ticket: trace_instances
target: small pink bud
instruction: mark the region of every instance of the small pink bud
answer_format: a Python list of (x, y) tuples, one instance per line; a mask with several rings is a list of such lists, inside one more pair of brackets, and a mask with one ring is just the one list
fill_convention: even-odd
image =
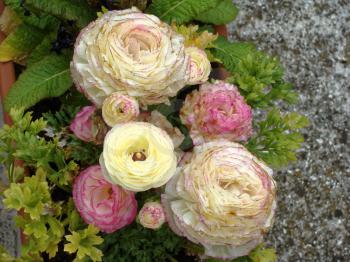
[(139, 212), (138, 217), (140, 224), (146, 228), (155, 229), (157, 229), (161, 227), (165, 221), (165, 214), (163, 208), (161, 204), (157, 202), (148, 202), (146, 203), (145, 203), (141, 210)]

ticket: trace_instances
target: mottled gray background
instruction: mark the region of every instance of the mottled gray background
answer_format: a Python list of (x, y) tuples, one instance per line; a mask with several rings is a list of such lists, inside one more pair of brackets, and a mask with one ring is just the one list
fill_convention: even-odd
[(286, 79), (292, 82), (301, 95), (301, 104), (288, 109), (303, 113), (310, 118), (311, 124), (304, 132), (306, 141), (299, 153), (300, 161), (285, 171), (279, 172), (276, 177), (278, 184), (278, 209), (275, 225), (267, 239), (277, 250), (279, 261), (350, 261), (350, 224), (349, 220), (350, 198), (350, 158), (349, 154), (350, 104), (350, 0), (340, 0), (301, 0), (277, 1), (261, 0), (257, 1), (245, 0), (235, 1), (241, 10), (238, 19), (230, 26), (231, 39), (253, 41), (259, 48), (279, 57), (286, 71)]
[[(278, 210), (274, 228), (267, 238), (268, 242), (277, 248), (278, 261), (315, 261), (346, 262), (350, 261), (350, 224), (349, 220), (350, 198), (350, 160), (348, 143), (350, 114), (350, 0), (301, 0), (277, 1), (261, 0), (257, 1), (247, 0), (235, 0), (241, 11), (236, 21), (230, 25), (230, 37), (234, 40), (252, 40), (258, 48), (280, 57), (286, 71), (286, 79), (294, 84), (301, 95), (301, 104), (287, 109), (291, 111), (295, 110), (308, 116), (311, 121), (310, 127), (303, 131), (306, 141), (299, 153), (300, 161), (284, 171), (279, 172), (276, 176), (279, 188), (278, 197)], [(17, 240), (17, 235), (11, 227), (8, 214), (2, 214), (0, 221), (0, 241), (13, 249)]]

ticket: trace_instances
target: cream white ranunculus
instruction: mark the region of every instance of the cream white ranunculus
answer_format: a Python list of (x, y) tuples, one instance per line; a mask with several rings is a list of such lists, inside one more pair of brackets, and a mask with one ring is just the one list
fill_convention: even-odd
[(184, 38), (178, 34), (168, 25), (152, 15), (142, 13), (136, 8), (112, 11), (106, 13), (83, 29), (77, 39), (71, 68), (72, 77), (77, 87), (81, 91), (98, 106), (102, 105), (104, 99), (114, 91), (134, 97), (139, 100), (142, 106), (150, 104), (168, 102), (168, 97), (176, 95), (179, 90), (185, 86), (188, 63), (188, 59), (185, 53)]
[(102, 107), (102, 116), (105, 122), (111, 127), (117, 124), (124, 123), (136, 120), (139, 114), (139, 106), (137, 101), (133, 98), (129, 96), (124, 95), (117, 93), (112, 93), (109, 97), (104, 100)]
[(101, 154), (100, 161), (103, 171), (104, 176), (111, 182), (119, 185), (126, 189), (136, 192), (145, 191), (151, 188), (156, 188), (162, 186), (175, 174), (177, 160), (174, 151), (174, 147), (172, 141), (165, 131), (149, 123), (143, 122), (131, 122), (123, 124), (119, 124), (113, 127), (107, 134), (104, 141), (103, 153)]
[(196, 47), (192, 46), (193, 47), (188, 47), (185, 49), (185, 53), (189, 56), (189, 63), (187, 71), (188, 78), (187, 80), (187, 84), (193, 85), (195, 84), (199, 84), (203, 83), (207, 81), (211, 70), (211, 65), (204, 50), (200, 49)]
[(187, 237), (190, 241), (204, 245), (205, 255), (225, 259), (231, 259), (246, 255), (262, 241), (263, 235), (272, 225), (275, 207), (275, 183), (272, 177), (272, 170), (265, 165), (239, 144), (225, 140), (217, 140), (195, 147), (192, 159), (167, 184), (165, 192), (162, 196), (162, 203), (165, 209), (168, 223), (175, 233)]

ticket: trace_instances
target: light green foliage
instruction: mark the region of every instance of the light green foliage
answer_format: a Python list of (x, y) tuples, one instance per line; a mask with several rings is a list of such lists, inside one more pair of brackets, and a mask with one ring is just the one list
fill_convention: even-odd
[(10, 181), (13, 181), (14, 160), (17, 159), (25, 161), (25, 165), (43, 169), (47, 174), (48, 179), (53, 183), (63, 188), (69, 185), (78, 169), (77, 165), (74, 161), (66, 162), (65, 159), (65, 152), (58, 145), (58, 140), (47, 141), (43, 138), (38, 136), (38, 133), (42, 131), (46, 126), (46, 122), (41, 118), (37, 120), (33, 121), (30, 113), (23, 114), (23, 110), (16, 110), (12, 109), (10, 114), (14, 122), (14, 125), (10, 127), (6, 125), (0, 130), (0, 163), (3, 163), (7, 169)]
[(276, 252), (274, 248), (266, 248), (264, 244), (261, 244), (256, 248), (249, 254), (249, 258), (254, 262), (276, 262), (277, 260)]
[(256, 52), (247, 55), (239, 61), (229, 81), (235, 83), (240, 89), (241, 93), (246, 99), (247, 103), (253, 107), (257, 107), (264, 108), (272, 105), (274, 100), (282, 100), (289, 103), (294, 103), (298, 101), (298, 97), (296, 93), (292, 91), (292, 85), (283, 81), (283, 70), (279, 62), (276, 58), (272, 58), (265, 54), (260, 52)]
[(225, 67), (232, 75), (228, 80), (228, 81), (237, 85), (248, 104), (255, 108), (265, 108), (272, 105), (275, 100), (282, 100), (289, 103), (293, 103), (297, 102), (298, 98), (296, 93), (292, 91), (292, 85), (283, 81), (283, 70), (278, 60), (256, 50), (252, 44), (246, 43), (232, 43), (220, 36), (213, 44), (213, 49), (210, 50), (212, 55), (222, 62)]
[[(269, 248), (265, 247), (265, 244), (260, 244), (247, 256), (240, 257), (232, 260), (229, 262), (276, 262), (277, 260), (276, 253), (274, 248)], [(209, 262), (223, 262), (228, 260), (224, 260), (211, 258), (212, 259), (207, 259), (204, 261)]]
[(284, 116), (281, 115), (278, 109), (272, 109), (268, 114), (265, 120), (258, 123), (258, 127), (257, 134), (250, 139), (246, 145), (246, 146), (250, 151), (270, 165), (277, 168), (287, 165), (291, 161), (296, 161), (296, 156), (294, 151), (300, 147), (304, 137), (296, 130), (307, 126), (308, 122), (307, 118), (297, 113), (291, 113)]
[(3, 202), (7, 208), (12, 208), (18, 210), (23, 208), (24, 212), (28, 214), (32, 220), (39, 220), (44, 210), (45, 206), (51, 204), (51, 199), (48, 184), (45, 177), (42, 172), (32, 177), (25, 177), (23, 183), (11, 183), (10, 188), (5, 191), (4, 194), (5, 198)]
[(40, 42), (44, 35), (44, 33), (36, 28), (25, 24), (21, 24), (12, 32), (9, 35), (0, 45), (0, 62), (6, 62), (12, 60), (20, 61), (28, 55)]
[(237, 7), (233, 4), (232, 0), (223, 0), (214, 8), (208, 10), (208, 11), (201, 13), (195, 17), (195, 19), (204, 23), (214, 24), (216, 25), (225, 24), (229, 23), (235, 19), (239, 11)]
[(46, 57), (23, 72), (13, 86), (5, 99), (4, 106), (7, 111), (14, 107), (18, 108), (22, 107), (26, 109), (35, 104), (44, 98), (60, 96), (72, 86), (72, 80), (70, 75), (69, 66), (70, 58), (60, 55), (55, 55), (53, 54)]
[(42, 169), (38, 169), (36, 175), (29, 177), (25, 177), (23, 183), (11, 183), (10, 188), (4, 192), (4, 198), (3, 202), (6, 208), (12, 208), (18, 211), (22, 210), (23, 214), (15, 217), (17, 226), (22, 229), (27, 241), (22, 247), (22, 256), (27, 259), (33, 255), (37, 255), (41, 252), (47, 252), (50, 257), (54, 257), (58, 249), (58, 244), (61, 240), (64, 234), (64, 227), (57, 218), (57, 217), (61, 215), (61, 210), (60, 206), (52, 202), (50, 192), (45, 173)]
[(78, 231), (73, 231), (71, 235), (65, 236), (69, 243), (64, 245), (64, 251), (71, 253), (76, 253), (76, 259), (73, 261), (81, 261), (87, 257), (90, 257), (94, 261), (102, 261), (102, 251), (94, 246), (99, 245), (103, 242), (103, 238), (97, 235), (100, 231), (92, 225), (89, 225), (86, 229)]
[(9, 253), (4, 247), (0, 245), (0, 261), (5, 262), (23, 262), (25, 261), (20, 258), (16, 258), (9, 254)]
[(153, 14), (157, 16), (162, 20), (169, 23), (175, 21), (176, 23), (181, 24), (188, 22), (195, 18), (199, 14), (217, 6), (220, 2), (220, 0), (153, 0), (148, 10), (148, 12)]
[(37, 10), (43, 13), (50, 14), (63, 20), (67, 20), (76, 21), (78, 27), (81, 28), (85, 27), (86, 25), (96, 17), (94, 12), (86, 3), (74, 1), (66, 0), (49, 0), (51, 1), (43, 0), (25, 0), (25, 6), (32, 10)]

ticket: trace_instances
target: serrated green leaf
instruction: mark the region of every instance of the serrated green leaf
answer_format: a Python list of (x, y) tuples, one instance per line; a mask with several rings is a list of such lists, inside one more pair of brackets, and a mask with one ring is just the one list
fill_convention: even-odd
[(72, 21), (76, 21), (78, 27), (83, 28), (97, 16), (91, 7), (90, 9), (87, 4), (83, 4), (82, 2), (74, 2), (67, 0), (52, 0), (48, 1), (38, 0), (26, 0), (24, 4), (30, 8), (35, 9), (41, 12), (50, 14), (55, 16), (60, 19)]
[(31, 53), (28, 58), (26, 62), (27, 67), (29, 67), (38, 62), (42, 60), (51, 53), (52, 44), (53, 40), (51, 35), (44, 37), (40, 44), (39, 43)]
[(21, 60), (26, 56), (39, 44), (41, 40), (44, 36), (43, 32), (31, 26), (25, 24), (21, 24), (1, 43), (0, 48), (0, 62), (6, 62), (12, 60)]
[(239, 11), (239, 10), (232, 2), (232, 0), (222, 0), (216, 7), (202, 13), (201, 13), (195, 17), (195, 19), (204, 23), (214, 24), (216, 25), (225, 24), (229, 23), (235, 19)]
[(175, 21), (178, 24), (182, 24), (190, 21), (196, 17), (199, 14), (217, 6), (220, 0), (154, 0), (150, 6), (148, 12), (157, 16), (162, 20), (166, 22), (170, 23)]
[(274, 167), (279, 168), (288, 164), (288, 163), (296, 160), (295, 150), (299, 148), (304, 139), (302, 135), (296, 130), (303, 127), (308, 123), (306, 118), (296, 113), (292, 113), (282, 116), (279, 110), (274, 108), (268, 114), (265, 120), (258, 123), (259, 128), (257, 134), (250, 139), (246, 145), (249, 150), (258, 157), (265, 161), (268, 164)]
[(99, 231), (95, 226), (89, 225), (86, 229), (78, 231), (73, 231), (71, 235), (67, 235), (66, 238), (69, 243), (64, 245), (64, 251), (71, 253), (77, 253), (77, 258), (80, 260), (87, 256), (91, 258), (94, 261), (101, 261), (102, 255), (103, 255), (101, 251), (94, 246), (99, 245), (103, 242), (103, 238), (97, 235)]
[(11, 8), (23, 22), (29, 25), (42, 29), (46, 31), (51, 31), (57, 29), (59, 22), (59, 20), (49, 14), (37, 14), (31, 13), (28, 15), (22, 4), (23, 1), (19, 0), (5, 0), (5, 5)]
[(41, 61), (35, 64), (22, 73), (16, 83), (12, 87), (5, 100), (4, 106), (6, 111), (8, 111), (14, 107), (20, 107), (27, 108), (35, 104), (45, 98), (61, 96), (72, 85), (72, 81), (69, 70), (69, 58), (57, 55), (50, 55)]
[(217, 40), (213, 42), (213, 47), (211, 51), (214, 57), (220, 60), (228, 71), (234, 72), (237, 65), (241, 60), (249, 54), (256, 51), (254, 45), (250, 43), (244, 43), (230, 42), (220, 35)]

